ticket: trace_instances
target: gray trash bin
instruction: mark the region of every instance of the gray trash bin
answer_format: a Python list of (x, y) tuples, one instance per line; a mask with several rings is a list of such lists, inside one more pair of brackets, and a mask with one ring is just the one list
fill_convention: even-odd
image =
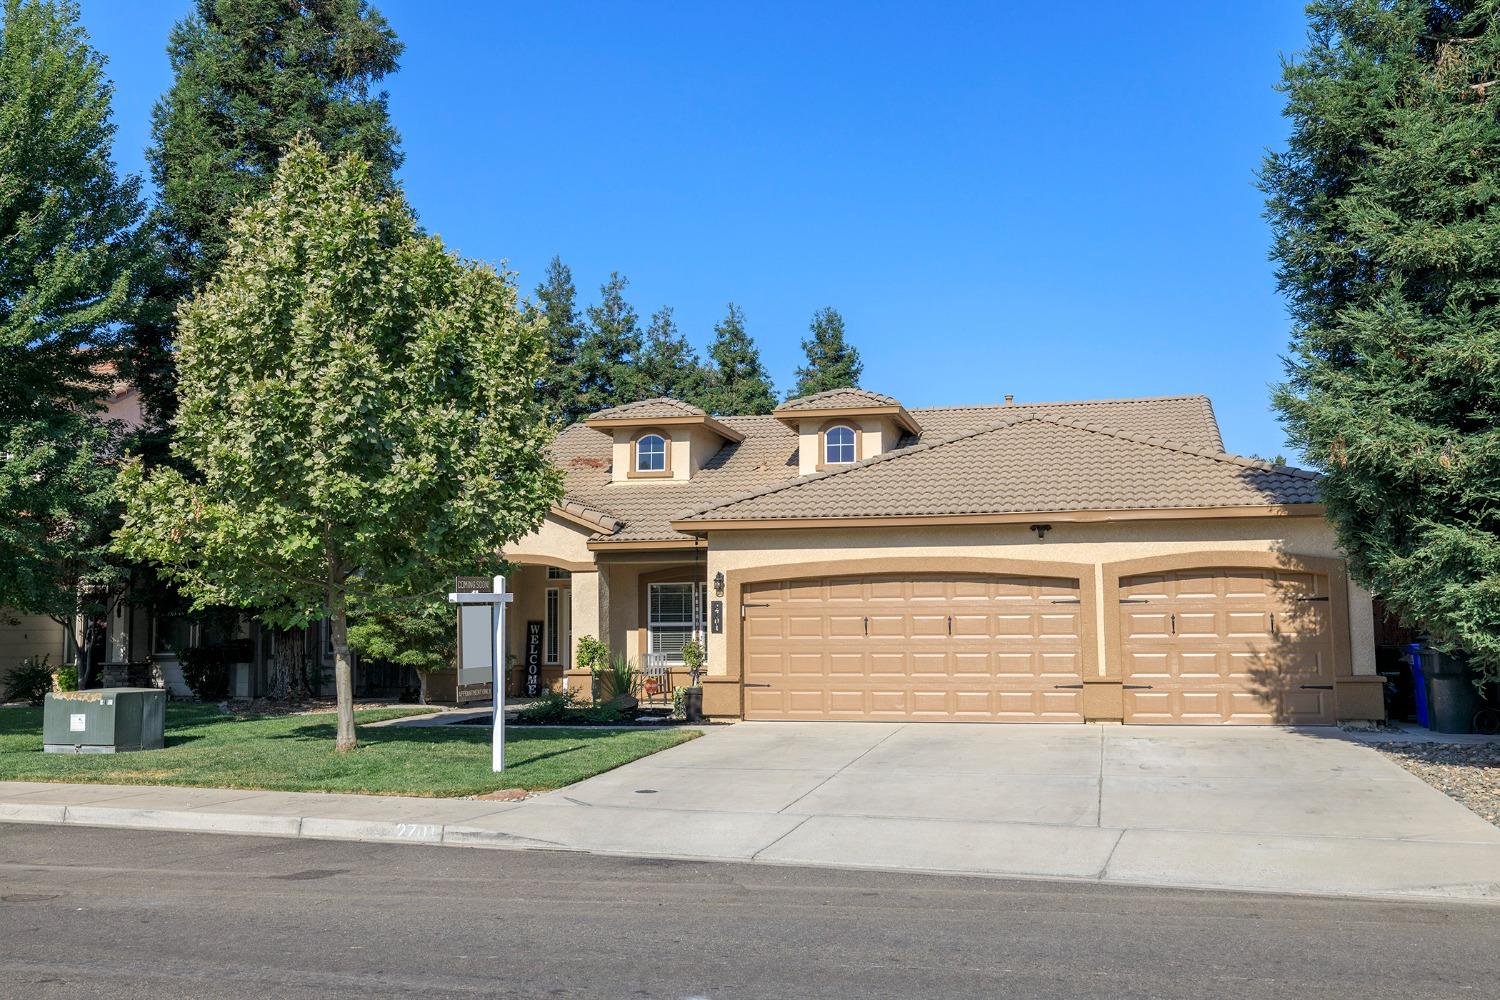
[(1472, 732), (1473, 718), (1482, 705), (1467, 662), (1426, 646), (1421, 651), (1426, 685), (1431, 730), (1438, 733), (1465, 734)]

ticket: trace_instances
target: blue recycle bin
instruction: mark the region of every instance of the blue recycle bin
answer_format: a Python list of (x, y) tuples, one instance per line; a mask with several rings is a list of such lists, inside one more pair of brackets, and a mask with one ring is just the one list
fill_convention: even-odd
[(1416, 719), (1418, 725), (1430, 729), (1430, 715), (1428, 701), (1426, 675), (1424, 657), (1435, 655), (1435, 651), (1424, 648), (1421, 644), (1414, 643), (1408, 647), (1407, 658), (1411, 668)]

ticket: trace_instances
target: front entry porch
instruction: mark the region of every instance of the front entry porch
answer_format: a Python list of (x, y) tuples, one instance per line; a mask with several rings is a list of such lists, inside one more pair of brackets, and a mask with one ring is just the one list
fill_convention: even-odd
[(579, 691), (586, 698), (592, 694), (592, 676), (579, 665), (578, 642), (587, 635), (605, 642), (613, 657), (628, 657), (643, 679), (638, 696), (646, 703), (670, 704), (673, 690), (691, 681), (681, 653), (690, 640), (707, 647), (709, 594), (704, 553), (651, 552), (602, 556), (592, 563), (560, 565), (510, 556), (518, 565), (508, 579), (509, 589), (516, 595), (507, 624), (508, 692), (516, 696), (528, 693), (528, 655), (538, 656), (538, 687)]

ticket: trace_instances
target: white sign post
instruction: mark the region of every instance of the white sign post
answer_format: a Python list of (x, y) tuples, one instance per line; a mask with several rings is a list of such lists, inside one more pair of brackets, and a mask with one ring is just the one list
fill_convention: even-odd
[[(492, 583), (492, 592), (455, 592), (448, 595), (449, 602), (458, 605), (459, 631), (458, 683), (471, 683), (475, 673), (482, 673), (487, 667), (490, 674), (493, 703), (492, 747), (492, 771), (502, 772), (504, 765), (504, 654), (506, 605), (513, 600), (514, 595), (506, 592), (504, 576), (494, 576)], [(455, 591), (463, 586), (456, 580)]]

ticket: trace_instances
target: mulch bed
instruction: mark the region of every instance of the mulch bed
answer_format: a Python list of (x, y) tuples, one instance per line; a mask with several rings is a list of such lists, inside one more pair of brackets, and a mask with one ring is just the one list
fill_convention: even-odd
[(1427, 743), (1411, 744), (1376, 744), (1375, 748), (1421, 779), (1459, 802), (1490, 823), (1500, 826), (1500, 744), (1478, 744), (1470, 745)]

